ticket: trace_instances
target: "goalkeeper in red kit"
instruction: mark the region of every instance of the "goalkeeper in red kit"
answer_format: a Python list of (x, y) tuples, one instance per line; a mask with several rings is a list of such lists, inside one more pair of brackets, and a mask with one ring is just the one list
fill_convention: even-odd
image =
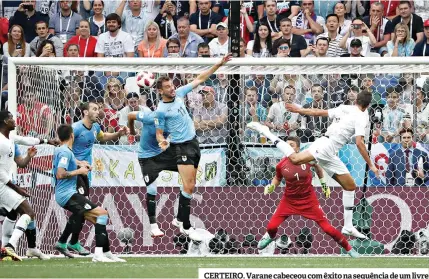
[[(312, 173), (311, 169), (312, 165), (309, 164), (293, 165), (286, 156), (276, 165), (276, 174), (270, 185), (266, 186), (264, 190), (264, 194), (269, 194), (273, 192), (275, 188), (279, 185), (284, 177), (286, 184), (285, 192), (274, 214), (269, 221), (267, 228), (267, 232), (258, 244), (258, 249), (264, 249), (274, 240), (279, 227), (290, 215), (299, 215), (316, 222), (322, 229), (326, 233), (332, 237), (340, 246), (344, 248), (351, 257), (356, 258), (360, 255), (353, 249), (344, 236), (329, 223), (318, 201), (316, 194), (312, 185)], [(300, 149), (300, 142), (299, 137), (287, 137), (287, 143), (298, 153)], [(327, 197), (326, 184), (323, 178), (321, 178), (323, 173), (321, 169), (316, 166), (316, 171), (325, 189), (324, 192)]]

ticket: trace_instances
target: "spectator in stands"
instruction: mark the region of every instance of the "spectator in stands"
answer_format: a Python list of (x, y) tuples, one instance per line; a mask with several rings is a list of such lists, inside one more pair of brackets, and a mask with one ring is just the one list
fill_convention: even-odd
[(314, 9), (316, 12), (317, 10), (317, 14), (323, 18), (326, 18), (327, 15), (332, 13), (335, 9), (335, 5), (340, 1), (338, 0), (315, 0), (313, 1)]
[(63, 44), (64, 44), (74, 36), (79, 34), (79, 24), (82, 17), (77, 13), (71, 10), (71, 0), (60, 0), (60, 6), (61, 10), (52, 17), (49, 22), (49, 32), (59, 37)]
[(195, 33), (202, 37), (207, 43), (211, 41), (216, 35), (216, 25), (223, 20), (222, 19), (219, 14), (216, 13), (211, 10), (211, 1), (207, 0), (198, 0), (198, 5), (199, 11), (192, 14), (189, 19), (190, 23), (190, 30)]
[(338, 15), (339, 23), (338, 33), (342, 36), (343, 36), (347, 33), (351, 26), (352, 21), (345, 18), (346, 10), (345, 4), (341, 2), (339, 2), (335, 4), (334, 9), (334, 14)]
[(214, 38), (209, 44), (211, 57), (222, 57), (229, 53), (229, 45), (228, 26), (223, 22), (219, 22), (216, 26), (216, 32), (217, 38)]
[(407, 25), (403, 23), (398, 23), (395, 27), (394, 34), (393, 32), (392, 39), (387, 43), (388, 53), (393, 57), (404, 57), (411, 56), (413, 52), (415, 46), (415, 42), (410, 36), (409, 30)]
[(383, 6), (384, 10), (384, 14), (389, 20), (393, 20), (398, 14), (399, 16), (399, 12), (398, 8), (400, 1), (384, 0), (371, 0), (370, 4), (371, 3), (372, 4), (376, 2), (380, 2)]
[(357, 18), (352, 21), (352, 26), (349, 31), (342, 39), (339, 45), (341, 48), (346, 49), (350, 54), (351, 50), (350, 44), (352, 40), (356, 38), (360, 40), (362, 44), (362, 49), (361, 54), (364, 56), (368, 56), (368, 54), (371, 50), (372, 46), (374, 46), (377, 42), (377, 41), (372, 32), (369, 32), (369, 28), (361, 19)]
[(71, 125), (72, 124), (79, 121), (81, 118), (81, 113), (80, 108), (82, 91), (78, 86), (74, 86), (72, 85), (68, 87), (67, 87), (64, 93), (65, 95), (64, 106), (61, 112), (61, 117), (60, 121), (61, 125), (66, 123)]
[[(295, 133), (300, 126), (301, 116), (297, 113), (292, 113), (288, 111), (285, 106), (287, 104), (295, 103), (296, 93), (294, 86), (286, 86), (283, 91), (282, 96), (282, 101), (273, 104), (269, 110), (268, 113), (267, 119), (265, 124), (277, 135), (280, 137), (294, 136), (298, 135)], [(296, 105), (300, 106), (299, 104)]]
[[(250, 15), (247, 12), (246, 7), (243, 3), (240, 10), (240, 22), (241, 38), (243, 38), (246, 44), (250, 41), (251, 35), (255, 30), (254, 23), (254, 18)], [(228, 19), (224, 22), (228, 24)]]
[[(137, 111), (141, 111), (145, 108), (141, 105), (139, 105), (140, 97), (139, 93), (133, 92), (129, 92), (126, 96), (127, 102), (127, 106), (126, 106), (122, 109), (119, 112), (119, 125), (122, 126), (127, 126), (128, 120), (128, 115), (130, 112)], [(141, 122), (139, 121), (135, 121), (136, 137), (137, 141), (139, 141), (139, 137), (141, 133), (141, 130), (143, 126)], [(128, 141), (128, 136), (123, 136), (119, 139), (121, 144), (124, 144), (133, 143)]]
[(381, 138), (378, 142), (393, 142), (399, 134), (401, 126), (401, 122), (405, 114), (405, 111), (399, 107), (399, 94), (394, 91), (388, 94), (387, 101), (387, 106), (384, 107), (382, 112), (383, 116), (383, 123), (381, 133)]
[(63, 55), (63, 44), (59, 38), (52, 34), (48, 32), (48, 25), (45, 21), (41, 21), (37, 23), (36, 24), (36, 31), (38, 36), (33, 39), (30, 44), (31, 54), (33, 56), (35, 56), (35, 54), (39, 46), (44, 40), (48, 40), (52, 41), (55, 46), (56, 52), (56, 57), (62, 57)]
[(215, 92), (213, 88), (209, 86), (204, 86), (198, 93), (202, 95), (202, 101), (203, 106), (195, 109), (193, 115), (194, 123), (197, 134), (199, 138), (200, 143), (207, 144), (221, 143), (225, 143), (225, 139), (228, 133), (227, 128), (227, 117), (228, 109), (225, 103), (223, 103), (216, 101)]
[(9, 22), (7, 18), (1, 17), (0, 18), (0, 44), (3, 45), (8, 40), (8, 36)]
[(25, 33), (25, 41), (29, 43), (37, 36), (36, 31), (36, 23), (40, 21), (49, 22), (49, 17), (35, 10), (35, 6), (36, 2), (35, 0), (24, 0), (19, 6), (14, 15), (13, 18), (10, 19), (9, 26), (20, 25), (24, 29)]
[(403, 74), (403, 76), (398, 80), (398, 84), (399, 85), (394, 88), (400, 93), (400, 104), (413, 104), (414, 102), (413, 98), (415, 98), (414, 93), (414, 81), (413, 74), (406, 73), (408, 74)]
[(374, 87), (374, 82), (375, 76), (372, 74), (365, 74), (360, 76), (359, 80), (361, 83), (360, 88), (369, 92), (372, 93), (372, 98), (371, 105), (380, 105), (381, 108), (385, 103), (385, 102), (382, 98), (381, 94), (377, 91), (375, 85)]
[[(79, 57), (97, 57), (95, 50), (97, 42), (96, 38), (90, 35), (90, 23), (86, 20), (81, 20), (79, 24), (79, 32), (81, 34), (73, 37), (66, 43), (65, 48), (67, 48), (67, 45), (72, 44), (76, 44), (78, 45), (80, 50), (79, 55)], [(66, 56), (66, 53), (64, 53), (64, 56)]]
[(178, 18), (176, 14), (176, 8), (174, 4), (170, 1), (166, 1), (162, 7), (160, 13), (156, 16), (155, 21), (158, 25), (160, 28), (161, 32), (161, 36), (166, 39), (177, 33), (177, 20)]
[(10, 57), (29, 57), (31, 54), (30, 46), (25, 40), (24, 32), (23, 28), (19, 25), (13, 25), (10, 30), (8, 37), (8, 41), (7, 42), (3, 44), (3, 52), (5, 56)]
[(247, 47), (245, 40), (242, 38), (240, 38), (240, 57), (246, 57), (250, 56), (246, 53), (246, 45)]
[(162, 37), (160, 31), (159, 27), (157, 23), (153, 21), (149, 21), (145, 28), (143, 40), (139, 43), (138, 49), (139, 57), (144, 57), (149, 58), (158, 57), (158, 58), (162, 57), (166, 47), (167, 40)]
[(321, 37), (316, 40), (316, 44), (314, 45), (309, 45), (307, 48), (304, 56), (324, 57), (328, 57), (327, 54), (329, 46), (329, 39), (325, 37)]
[[(266, 108), (261, 105), (258, 101), (258, 89), (255, 87), (251, 87), (249, 88), (245, 88), (245, 100), (244, 117), (245, 123), (255, 122), (259, 122), (263, 124), (266, 120), (267, 116), (267, 112)], [(259, 133), (249, 129), (245, 129), (244, 134), (245, 138), (244, 141), (250, 142), (248, 141), (258, 142), (259, 137)]]
[(106, 21), (108, 32), (101, 34), (98, 38), (96, 46), (95, 51), (98, 57), (134, 57), (134, 47), (133, 40), (130, 34), (125, 32), (121, 30), (121, 19), (118, 14), (110, 14), (106, 17)]
[(296, 95), (295, 102), (301, 105), (301, 104), (305, 103), (305, 98), (306, 92), (310, 90), (310, 84), (303, 75), (298, 75), (285, 74), (281, 75), (275, 75), (270, 84), (270, 91), (277, 95), (281, 95), (283, 93), (283, 89), (287, 86), (291, 86), (295, 88)]
[(229, 80), (227, 79), (227, 75), (223, 74), (217, 74), (216, 77), (215, 81), (213, 83), (213, 87), (216, 93), (215, 95), (218, 102), (226, 104), (228, 100), (228, 98)]
[(271, 36), (273, 41), (280, 37), (281, 36), (280, 25), (280, 19), (277, 15), (277, 4), (275, 0), (266, 0), (265, 2), (264, 0), (264, 5), (266, 16), (262, 17), (259, 23), (263, 23), (269, 27), (271, 31)]
[[(195, 33), (190, 31), (190, 23), (187, 18), (181, 17), (177, 22), (178, 33), (174, 34), (171, 38), (179, 39), (180, 44), (179, 57), (197, 57), (198, 53), (197, 49), (198, 45), (204, 41), (199, 35)], [(165, 52), (165, 56), (168, 54)]]
[(429, 56), (429, 19), (424, 22), (424, 37), (422, 41), (416, 44), (413, 52), (413, 56)]
[(210, 52), (211, 54), (211, 50), (209, 44), (208, 44), (204, 42), (198, 45), (198, 57), (204, 57), (206, 58), (211, 57)]
[(254, 57), (271, 57), (272, 55), (272, 42), (271, 31), (268, 26), (262, 23), (258, 25), (257, 32), (256, 34), (255, 32), (255, 39), (251, 41), (248, 42), (247, 47), (247, 54), (248, 54)]
[(277, 12), (279, 20), (280, 22), (283, 18), (287, 18), (291, 19), (299, 13), (300, 9), (300, 1), (276, 1), (277, 8)]
[(328, 76), (328, 81), (327, 92), (329, 92), (329, 99), (326, 93), (324, 96), (324, 100), (329, 104), (327, 105), (331, 108), (337, 107), (343, 103), (346, 98), (345, 95), (346, 95), (345, 88), (347, 87), (346, 80), (342, 78), (343, 77), (339, 74), (333, 74)]
[[(301, 121), (301, 130), (299, 130), (298, 134), (300, 137), (302, 142), (314, 142), (318, 138), (324, 135), (327, 130), (328, 126), (328, 117), (302, 116)], [(304, 105), (303, 108), (313, 108), (326, 110), (328, 109), (328, 105), (326, 101), (324, 101), (324, 94), (322, 86), (319, 84), (314, 84), (311, 88), (312, 101)]]
[(323, 33), (323, 25), (325, 24), (324, 17), (315, 14), (314, 9), (314, 0), (301, 0), (301, 10), (297, 16), (292, 19), (292, 24), (294, 28), (292, 29), (292, 33), (298, 35), (302, 35), (306, 40), (308, 45), (314, 44), (317, 35)]
[(145, 19), (146, 17), (148, 21), (154, 21), (156, 17), (160, 12), (161, 8), (160, 3), (162, 2), (159, 0), (144, 0), (142, 9), (143, 8)]
[[(416, 101), (417, 123), (417, 127), (416, 136), (418, 140), (424, 143), (429, 143), (429, 106), (426, 100), (425, 94), (420, 87), (417, 87), (416, 96)], [(412, 106), (411, 105), (411, 110), (413, 110)]]
[(389, 161), (388, 168), (386, 172), (386, 182), (387, 186), (402, 186), (406, 185), (411, 186), (429, 186), (429, 178), (428, 171), (429, 173), (428, 153), (414, 147), (413, 140), (413, 129), (405, 129), (400, 132), (401, 148), (392, 150), (389, 154)]
[(48, 40), (44, 40), (39, 46), (36, 52), (36, 57), (56, 57), (56, 50), (54, 45), (52, 41)]
[(329, 14), (326, 18), (326, 25), (325, 25), (327, 32), (323, 33), (316, 37), (319, 38), (324, 37), (329, 38), (329, 45), (327, 55), (329, 57), (337, 57), (342, 55), (347, 52), (338, 45), (343, 37), (343, 36), (338, 33), (339, 23), (339, 19), (337, 15), (335, 14)]
[(342, 57), (365, 57), (361, 54), (362, 50), (362, 43), (359, 39), (355, 38), (350, 43), (350, 53), (347, 53), (340, 56)]
[(250, 16), (256, 21), (259, 21), (264, 15), (264, 1), (242, 0), (242, 6), (244, 6), (246, 10), (246, 13)]
[(269, 90), (270, 85), (270, 81), (264, 76), (266, 75), (258, 75), (253, 76), (252, 79), (246, 81), (245, 86), (248, 87), (256, 87), (258, 90), (258, 102), (260, 102), (263, 106), (267, 108), (271, 105), (273, 96)]
[(93, 16), (89, 17), (88, 20), (90, 24), (90, 35), (93, 36), (97, 37), (101, 34), (106, 32), (107, 30), (105, 19), (105, 17), (103, 13), (104, 11), (104, 1), (102, 0), (94, 0), (92, 4)]
[(395, 17), (392, 21), (393, 26), (396, 26), (399, 22), (407, 25), (410, 33), (410, 37), (417, 43), (421, 42), (423, 39), (423, 19), (415, 13), (412, 13), (411, 4), (409, 1), (400, 1), (398, 8), (399, 12), (399, 15)]
[[(196, 0), (179, 0), (175, 1), (170, 1), (174, 6), (174, 8), (178, 17), (179, 18), (184, 17), (189, 18), (193, 13), (197, 12), (197, 7)], [(164, 3), (169, 1), (161, 1), (161, 6), (164, 6)]]
[(105, 114), (104, 125), (108, 132), (112, 132), (117, 130), (120, 128), (118, 124), (119, 116), (118, 112), (126, 106), (126, 94), (122, 87), (122, 84), (120, 80), (116, 78), (109, 78), (108, 82), (106, 85), (104, 96), (104, 112)]
[(277, 42), (278, 47), (277, 49), (277, 53), (276, 57), (290, 57), (290, 53), (291, 49), (290, 45), (290, 41), (283, 39), (279, 39), (281, 40)]
[(128, 2), (129, 8), (130, 9), (124, 10), (126, 3), (127, 5), (127, 0), (122, 0), (120, 4), (115, 13), (122, 18), (122, 22), (121, 27), (122, 31), (126, 32), (130, 34), (132, 38), (135, 51), (137, 54), (137, 49), (140, 43), (144, 39), (146, 25), (148, 22), (148, 18), (145, 17), (145, 14), (142, 8), (142, 0), (133, 0)]
[(348, 18), (365, 17), (368, 13), (369, 7), (369, 1), (363, 0), (344, 0), (346, 1), (342, 1), (345, 3), (346, 11)]
[(352, 86), (348, 89), (347, 94), (347, 98), (344, 102), (344, 105), (354, 105), (356, 104), (357, 96), (359, 93), (360, 92), (358, 87), (356, 86)]
[(387, 53), (387, 43), (391, 38), (391, 33), (393, 33), (394, 29), (393, 25), (390, 20), (383, 16), (384, 10), (383, 4), (380, 2), (375, 2), (371, 4), (370, 15), (363, 18), (363, 22), (368, 26), (370, 26), (370, 30), (376, 39), (377, 42), (373, 45), (372, 50), (373, 51), (383, 56)]
[(72, 43), (74, 44), (67, 44), (65, 51), (66, 51), (64, 56), (69, 57), (79, 57), (80, 48), (78, 44), (76, 44)]
[(307, 43), (303, 36), (299, 35), (296, 35), (292, 34), (292, 21), (288, 18), (283, 18), (280, 22), (281, 37), (274, 41), (273, 46), (273, 55), (277, 55), (278, 44), (281, 39), (289, 41), (291, 49), (290, 52), (290, 56), (293, 57), (298, 57), (305, 56), (304, 54), (306, 53)]
[(167, 53), (167, 57), (180, 57), (180, 52), (179, 54), (180, 48), (180, 41), (176, 38), (170, 38), (169, 40), (168, 38), (166, 45)]

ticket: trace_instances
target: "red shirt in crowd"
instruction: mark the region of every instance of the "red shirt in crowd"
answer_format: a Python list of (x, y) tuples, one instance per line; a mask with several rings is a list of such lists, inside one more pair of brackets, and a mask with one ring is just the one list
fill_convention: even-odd
[(82, 57), (97, 57), (95, 50), (97, 39), (91, 35), (88, 39), (84, 39), (77, 35), (73, 37), (65, 44), (64, 49), (64, 57), (67, 57), (67, 46), (70, 44), (78, 44), (79, 46), (79, 56)]
[(384, 15), (385, 17), (389, 17), (396, 16), (396, 12), (397, 8), (399, 5), (400, 1), (398, 0), (371, 0), (371, 4), (375, 2), (381, 2), (384, 6)]

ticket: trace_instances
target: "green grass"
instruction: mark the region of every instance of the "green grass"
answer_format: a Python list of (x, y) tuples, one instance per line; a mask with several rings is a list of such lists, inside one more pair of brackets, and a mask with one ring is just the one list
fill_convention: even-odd
[(0, 262), (0, 278), (6, 278), (104, 278), (198, 278), (198, 268), (372, 268), (429, 268), (429, 258), (404, 258), (386, 257), (353, 259), (346, 257), (234, 257), (201, 257), (197, 258), (183, 257), (143, 257), (141, 258), (127, 258), (127, 263), (108, 264), (92, 263), (90, 258), (60, 259), (53, 259), (49, 261), (31, 260), (25, 260), (21, 262)]

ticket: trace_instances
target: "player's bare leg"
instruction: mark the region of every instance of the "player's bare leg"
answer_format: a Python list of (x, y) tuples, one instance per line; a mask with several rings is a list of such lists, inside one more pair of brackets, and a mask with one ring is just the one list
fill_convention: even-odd
[(344, 218), (344, 226), (341, 232), (346, 235), (353, 236), (364, 239), (368, 239), (365, 235), (361, 233), (354, 227), (352, 222), (353, 220), (353, 212), (356, 186), (355, 182), (349, 173), (345, 174), (340, 175), (336, 174), (333, 178), (342, 186), (343, 190), (343, 196)]
[(196, 176), (197, 168), (194, 167), (194, 165), (178, 165), (178, 170), (183, 182), (183, 189), (180, 194), (179, 201), (178, 218), (182, 223), (180, 227), (180, 231), (189, 237), (192, 241), (201, 241), (202, 239), (201, 237), (191, 225), (190, 220), (190, 202), (192, 198), (192, 194), (194, 190), (196, 183)]

